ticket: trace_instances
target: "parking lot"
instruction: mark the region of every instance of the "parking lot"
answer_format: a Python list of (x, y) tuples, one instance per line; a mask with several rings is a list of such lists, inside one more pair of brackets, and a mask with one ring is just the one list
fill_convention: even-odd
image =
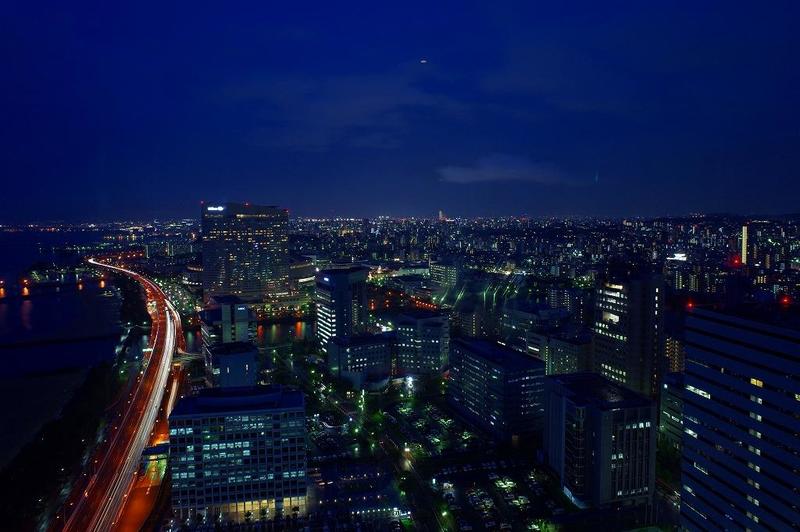
[(493, 460), (442, 467), (433, 477), (432, 485), (443, 497), (451, 514), (457, 530), (542, 530), (547, 528), (551, 518), (565, 512), (565, 507), (558, 497), (550, 494), (549, 477), (526, 461), (515, 459)]

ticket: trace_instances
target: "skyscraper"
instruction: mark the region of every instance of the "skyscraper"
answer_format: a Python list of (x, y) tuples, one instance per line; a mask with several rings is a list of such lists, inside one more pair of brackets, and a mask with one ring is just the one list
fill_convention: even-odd
[(247, 204), (228, 203), (219, 205), (203, 204), (201, 213), (203, 266), (203, 288), (205, 301), (217, 294), (230, 294), (261, 301), (271, 296), (286, 293), (288, 285), (288, 211), (272, 206), (259, 206)]
[(337, 268), (322, 270), (317, 274), (316, 283), (315, 301), (317, 306), (317, 330), (316, 334), (322, 351), (326, 353), (328, 341), (334, 337), (347, 337), (365, 331), (368, 317), (366, 284), (369, 268), (362, 266), (351, 266), (344, 268)]
[(660, 377), (666, 364), (664, 360), (663, 279), (657, 275), (648, 275), (617, 282), (606, 282), (597, 291), (595, 301), (595, 320), (593, 330), (593, 370), (649, 396), (657, 396)]
[(575, 373), (545, 377), (544, 449), (547, 461), (558, 476), (563, 492), (580, 507), (599, 507), (613, 505), (635, 505), (651, 502), (655, 487), (656, 409), (654, 401), (595, 373)]
[(743, 224), (741, 232), (741, 262), (744, 266), (748, 263), (748, 226)]
[(301, 391), (272, 386), (267, 387), (212, 388), (201, 391), (199, 395), (182, 398), (176, 404), (169, 418), (169, 464), (172, 479), (171, 496), (173, 511), (180, 522), (206, 517), (212, 523), (219, 517), (225, 521), (242, 522), (306, 512), (306, 450), (304, 397)]
[(693, 308), (686, 321), (686, 362), (683, 416), (684, 427), (682, 465), (681, 524), (689, 530), (787, 530), (800, 528), (800, 359), (800, 332), (776, 327), (748, 319)]

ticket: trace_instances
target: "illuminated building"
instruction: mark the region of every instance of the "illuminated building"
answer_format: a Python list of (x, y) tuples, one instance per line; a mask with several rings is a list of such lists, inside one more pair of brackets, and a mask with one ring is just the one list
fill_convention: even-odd
[(201, 391), (199, 395), (182, 398), (176, 404), (169, 419), (169, 465), (172, 475), (172, 509), (179, 521), (191, 521), (205, 516), (210, 524), (218, 520), (238, 522), (306, 512), (306, 466), (305, 409), (302, 392), (273, 386), (249, 388), (212, 388)]
[(744, 265), (748, 264), (748, 226), (743, 224), (741, 232), (741, 263)]
[(348, 381), (355, 389), (370, 389), (380, 387), (386, 384), (390, 376), (392, 365), (392, 358), (395, 342), (395, 334), (390, 332), (379, 334), (370, 334), (342, 337), (334, 337), (327, 343), (327, 363), (330, 371), (335, 377)]
[(663, 372), (664, 335), (663, 302), (663, 282), (661, 276), (652, 275), (616, 283), (607, 281), (597, 291), (595, 301), (595, 321), (593, 329), (593, 370), (638, 391), (651, 396), (657, 396), (660, 376)]
[(686, 360), (683, 422), (684, 426), (682, 464), (681, 525), (690, 530), (787, 530), (800, 528), (800, 403), (800, 332), (781, 328), (750, 320), (694, 308), (690, 311), (686, 321)]
[(557, 474), (563, 493), (580, 507), (632, 506), (651, 502), (655, 487), (656, 425), (656, 407), (652, 400), (596, 373), (575, 373), (545, 377), (544, 449), (547, 462)]
[(203, 204), (201, 216), (202, 231), (203, 279), (204, 300), (220, 294), (231, 294), (258, 301), (285, 293), (288, 288), (288, 212), (278, 207), (231, 203), (217, 205)]
[(412, 374), (419, 375), (440, 373), (448, 362), (450, 333), (449, 320), (447, 316), (439, 312), (422, 310), (406, 311), (398, 317), (396, 325), (397, 343), (397, 357), (396, 366), (398, 374)]
[(205, 517), (211, 525), (218, 520), (240, 522), (306, 513), (306, 446), (304, 401), (302, 392), (277, 386), (265, 387), (217, 388), (202, 390), (199, 395), (182, 398), (177, 402), (169, 419), (170, 438), (168, 463), (171, 471), (171, 496), (173, 512), (179, 521), (192, 523)]
[(328, 341), (334, 337), (347, 337), (364, 331), (366, 327), (368, 318), (366, 281), (368, 276), (369, 268), (362, 266), (349, 266), (351, 267), (326, 269), (318, 272), (316, 279), (315, 301), (317, 308), (317, 329), (316, 334), (322, 351), (326, 353)]
[(677, 336), (667, 335), (665, 338), (665, 354), (667, 361), (669, 372), (680, 372), (684, 370), (685, 351), (683, 343)]
[(431, 282), (441, 288), (446, 288), (455, 286), (458, 282), (460, 277), (460, 266), (454, 262), (446, 261), (431, 261), (429, 267)]
[(470, 422), (502, 439), (516, 442), (520, 437), (533, 435), (541, 430), (542, 416), (542, 397), (545, 366), (543, 361), (495, 343), (483, 340), (457, 338), (450, 341), (450, 377), (447, 388), (447, 400)]

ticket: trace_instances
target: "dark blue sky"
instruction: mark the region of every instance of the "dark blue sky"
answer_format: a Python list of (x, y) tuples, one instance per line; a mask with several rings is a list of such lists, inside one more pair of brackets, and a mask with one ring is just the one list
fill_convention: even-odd
[(246, 200), (281, 205), (300, 215), (435, 215), (439, 208), (452, 215), (652, 215), (726, 211), (775, 213), (800, 211), (800, 47), (798, 2), (480, 2), (376, 2), (364, 3), (235, 2), (214, 4), (107, 2), (21, 2), (5, 7), (0, 26), (0, 193), (4, 198), (0, 221), (89, 220), (197, 215), (199, 200)]

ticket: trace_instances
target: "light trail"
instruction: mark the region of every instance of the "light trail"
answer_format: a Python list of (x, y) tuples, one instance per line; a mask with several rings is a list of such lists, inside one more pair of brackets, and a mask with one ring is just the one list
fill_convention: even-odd
[[(97, 267), (107, 268), (131, 277), (145, 287), (152, 298), (156, 308), (153, 314), (152, 333), (153, 337), (152, 350), (147, 364), (138, 377), (127, 406), (101, 461), (89, 482), (81, 491), (78, 500), (69, 504), (73, 507), (63, 530), (90, 531), (102, 531), (113, 530), (123, 512), (129, 494), (134, 485), (143, 452), (149, 443), (168, 384), (172, 362), (172, 357), (177, 345), (177, 332), (180, 328), (180, 317), (159, 287), (148, 279), (130, 270), (89, 259), (89, 263)], [(175, 388), (170, 394), (170, 406), (174, 401)]]

